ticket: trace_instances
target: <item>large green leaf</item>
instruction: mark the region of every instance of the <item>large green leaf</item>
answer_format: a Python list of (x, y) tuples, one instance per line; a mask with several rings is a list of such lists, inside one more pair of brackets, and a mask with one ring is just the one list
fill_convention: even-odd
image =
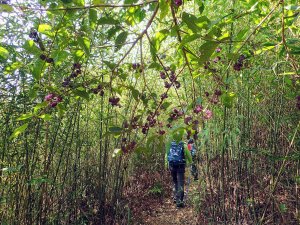
[(11, 140), (17, 137), (27, 129), (28, 125), (28, 123), (26, 123), (21, 126), (15, 129), (9, 139)]
[(35, 115), (31, 113), (27, 113), (29, 114), (24, 114), (18, 118), (17, 117), (17, 121), (27, 120), (28, 119), (33, 117)]
[(168, 1), (164, 0), (159, 0), (160, 17), (160, 20), (164, 19), (168, 13), (169, 9)]
[(198, 61), (199, 64), (202, 64), (210, 59), (210, 57), (214, 52), (216, 48), (219, 44), (220, 43), (212, 41), (208, 41), (206, 42), (200, 46), (200, 50), (199, 48), (201, 54)]
[(105, 25), (103, 24), (112, 25), (119, 24), (119, 21), (114, 19), (113, 17), (105, 16), (107, 17), (102, 17), (99, 19), (98, 19), (97, 23), (100, 25)]
[(110, 127), (109, 128), (109, 132), (114, 133), (118, 133), (122, 132), (123, 129), (120, 127), (116, 126), (112, 126)]
[(184, 12), (183, 11), (182, 17), (182, 21), (187, 25), (189, 29), (193, 31), (195, 33), (199, 32), (201, 29), (196, 25), (197, 17), (191, 14)]
[(44, 64), (46, 63), (41, 60), (39, 58), (35, 63), (32, 69), (32, 72), (34, 79), (38, 81), (39, 80), (40, 80), (42, 72), (44, 69)]
[(78, 39), (78, 43), (79, 45), (84, 51), (86, 55), (89, 55), (90, 51), (90, 44), (91, 44), (89, 39), (86, 37), (79, 37)]
[(9, 55), (9, 51), (3, 47), (0, 46), (0, 58), (5, 59), (7, 59)]
[(124, 44), (126, 41), (128, 34), (128, 32), (124, 31), (120, 33), (117, 37), (115, 42), (116, 46), (116, 50), (117, 50), (121, 49)]

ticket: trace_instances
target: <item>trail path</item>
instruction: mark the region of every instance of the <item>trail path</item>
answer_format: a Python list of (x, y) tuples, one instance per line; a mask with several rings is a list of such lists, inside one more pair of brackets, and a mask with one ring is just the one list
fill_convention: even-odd
[[(142, 216), (144, 219), (144, 224), (159, 225), (197, 225), (197, 214), (194, 210), (192, 203), (194, 198), (197, 193), (198, 182), (192, 181), (191, 182), (188, 193), (188, 198), (186, 204), (184, 208), (177, 209), (171, 198), (166, 199), (161, 205), (155, 205), (150, 211), (144, 212)], [(185, 190), (187, 190), (187, 183), (185, 186)]]

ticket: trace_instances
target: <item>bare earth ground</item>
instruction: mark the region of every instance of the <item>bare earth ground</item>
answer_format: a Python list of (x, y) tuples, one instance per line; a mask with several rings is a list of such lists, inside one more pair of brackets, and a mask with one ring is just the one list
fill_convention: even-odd
[[(161, 225), (197, 225), (197, 214), (194, 210), (192, 203), (193, 199), (197, 192), (198, 181), (191, 181), (188, 189), (187, 178), (186, 176), (185, 193), (189, 188), (186, 203), (184, 208), (177, 209), (175, 203), (173, 203), (172, 194), (172, 183), (170, 179), (169, 174), (167, 172), (164, 174), (155, 174), (157, 175), (150, 174), (139, 176), (138, 180), (133, 181), (135, 189), (135, 194), (134, 198), (131, 194), (134, 191), (129, 190), (128, 194), (131, 195), (130, 200), (130, 204), (133, 211), (133, 217), (130, 224), (138, 224)], [(164, 191), (163, 196), (158, 197), (153, 195), (149, 194), (149, 190), (153, 187), (153, 180), (157, 181), (163, 184), (163, 189)], [(185, 175), (188, 176), (188, 173)]]

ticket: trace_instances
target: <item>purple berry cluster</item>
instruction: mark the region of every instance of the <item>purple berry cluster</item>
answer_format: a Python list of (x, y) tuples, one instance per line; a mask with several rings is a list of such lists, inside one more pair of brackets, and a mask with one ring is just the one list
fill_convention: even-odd
[(36, 43), (38, 43), (40, 40), (38, 33), (35, 29), (32, 28), (30, 32), (29, 37)]
[(49, 106), (53, 108), (56, 107), (59, 102), (62, 102), (62, 97), (56, 94), (52, 93), (51, 93), (47, 95), (46, 95), (44, 99), (46, 101), (47, 101)]
[(220, 89), (216, 89), (214, 92), (214, 93), (210, 98), (210, 93), (206, 91), (205, 93), (204, 93), (207, 98), (208, 98), (211, 103), (215, 104), (219, 103), (219, 98), (222, 94), (222, 91)]
[(197, 104), (199, 105), (196, 105), (194, 109), (194, 113), (199, 114), (201, 111), (202, 113), (203, 107), (204, 106)]
[(122, 152), (125, 153), (125, 154), (130, 152), (133, 151), (136, 146), (137, 143), (135, 141), (127, 142), (127, 139), (125, 138), (122, 139), (121, 148)]
[(104, 92), (103, 87), (100, 83), (97, 87), (98, 88), (93, 88), (91, 91), (95, 94), (99, 94), (100, 96), (104, 96)]
[(117, 106), (121, 107), (120, 102), (119, 104), (120, 98), (119, 97), (113, 96), (109, 98), (109, 104), (111, 104), (113, 106)]
[(183, 111), (176, 108), (174, 108), (170, 114), (170, 115), (168, 119), (169, 122), (175, 121), (176, 120), (184, 115), (184, 112)]
[(52, 58), (47, 57), (45, 54), (41, 54), (40, 57), (40, 59), (47, 62), (48, 63), (54, 63), (54, 59)]
[(242, 69), (243, 65), (243, 63), (246, 57), (244, 55), (240, 55), (239, 59), (238, 60), (233, 66), (234, 70), (239, 71)]
[(182, 5), (183, 3), (183, 1), (181, 0), (174, 0), (174, 4), (178, 7)]
[(81, 64), (79, 63), (74, 63), (72, 67), (72, 71), (69, 77), (66, 77), (62, 83), (62, 86), (65, 87), (70, 87), (70, 88), (72, 87), (71, 82), (72, 79), (74, 79), (81, 74), (82, 70), (81, 72)]
[(132, 129), (137, 129), (139, 125), (138, 124), (138, 117), (137, 116), (135, 117), (131, 120), (130, 126), (131, 124)]
[(136, 70), (136, 72), (142, 72), (143, 70), (143, 69), (140, 63), (132, 63), (132, 69)]

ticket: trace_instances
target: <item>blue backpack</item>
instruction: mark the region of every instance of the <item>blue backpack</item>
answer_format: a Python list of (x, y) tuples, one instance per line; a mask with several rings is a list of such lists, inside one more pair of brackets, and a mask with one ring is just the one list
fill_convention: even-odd
[(173, 165), (185, 163), (184, 150), (184, 143), (182, 141), (177, 144), (174, 140), (173, 142), (172, 140), (170, 150), (168, 154), (168, 160), (169, 164), (171, 162)]

